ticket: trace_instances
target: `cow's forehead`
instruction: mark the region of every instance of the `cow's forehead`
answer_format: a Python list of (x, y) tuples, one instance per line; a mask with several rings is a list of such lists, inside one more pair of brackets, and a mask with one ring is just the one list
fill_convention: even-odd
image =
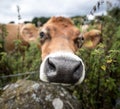
[(55, 37), (53, 36), (60, 34), (58, 35), (63, 34), (68, 37), (77, 37), (80, 33), (79, 29), (76, 27), (75, 26), (72, 21), (68, 18), (60, 17), (52, 17), (42, 28), (43, 31), (47, 31), (51, 34), (55, 34), (52, 36)]
[(46, 23), (49, 24), (61, 25), (66, 26), (71, 26), (69, 25), (73, 26), (73, 22), (68, 18), (62, 17), (53, 17)]

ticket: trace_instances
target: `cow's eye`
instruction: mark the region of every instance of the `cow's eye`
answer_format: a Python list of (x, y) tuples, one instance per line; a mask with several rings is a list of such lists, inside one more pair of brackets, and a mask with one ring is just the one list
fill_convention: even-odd
[(42, 45), (46, 40), (50, 39), (49, 35), (47, 34), (49, 33), (46, 33), (42, 31), (39, 33), (40, 37), (40, 41)]
[(40, 34), (40, 39), (43, 39), (45, 37), (45, 33), (44, 32), (40, 32), (39, 36)]
[(84, 40), (84, 37), (77, 37), (74, 41), (78, 48), (81, 48), (83, 44)]

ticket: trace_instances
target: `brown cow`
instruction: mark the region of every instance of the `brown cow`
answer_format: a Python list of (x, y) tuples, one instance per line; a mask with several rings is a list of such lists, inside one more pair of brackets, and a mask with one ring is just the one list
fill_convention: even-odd
[[(82, 45), (85, 47), (89, 48), (93, 48), (99, 43), (100, 39), (100, 32), (99, 32), (96, 30), (92, 31), (92, 30), (88, 32), (83, 34), (83, 36), (80, 33), (79, 29), (76, 27), (74, 25), (70, 19), (69, 18), (59, 17), (52, 17), (49, 21), (40, 28), (39, 32), (38, 31), (36, 27), (34, 25), (28, 24), (23, 26), (23, 24), (19, 29), (20, 30), (19, 33), (20, 33), (19, 37), (22, 41), (22, 44), (27, 44), (31, 41), (36, 41), (38, 34), (39, 33), (40, 39), (40, 45), (39, 43), (42, 53), (42, 63), (40, 67), (40, 78), (42, 81), (55, 83), (68, 84), (78, 84), (82, 82), (85, 76), (85, 66), (81, 58), (74, 54)], [(18, 26), (12, 25), (12, 24), (8, 26), (6, 26), (6, 27), (8, 31), (8, 35), (5, 40), (5, 45), (6, 51), (9, 51), (14, 49), (14, 40), (19, 38), (17, 36), (18, 34)], [(86, 41), (91, 41), (92, 45), (87, 45)], [(85, 39), (85, 43), (83, 44), (83, 39), (84, 38)]]
[[(41, 46), (42, 56), (42, 63), (40, 67), (40, 78), (42, 81), (55, 83), (68, 84), (78, 84), (82, 82), (85, 76), (85, 66), (81, 58), (75, 55), (75, 53), (82, 44), (83, 40), (83, 37), (82, 37), (78, 28), (74, 26), (74, 25), (70, 19), (69, 18), (59, 17), (53, 17), (45, 24), (44, 24), (39, 33), (40, 37)], [(83, 35), (86, 41), (88, 39), (92, 40), (93, 46), (90, 47), (94, 48), (98, 43), (98, 41), (100, 36), (98, 33), (96, 34), (96, 31), (92, 31), (94, 32), (89, 32)], [(94, 34), (98, 35), (96, 36)], [(92, 34), (94, 35), (93, 37)], [(97, 39), (97, 43), (96, 41)]]
[[(35, 42), (37, 41), (38, 33), (37, 34), (38, 30), (35, 26), (35, 25), (28, 23), (30, 24), (6, 24), (5, 26), (7, 31), (7, 35), (4, 40), (5, 44), (4, 45), (5, 51), (10, 52), (14, 50), (15, 48), (15, 41), (18, 39), (22, 40), (21, 41), (21, 45), (24, 46), (28, 46), (30, 42)], [(2, 32), (1, 29), (0, 32)]]

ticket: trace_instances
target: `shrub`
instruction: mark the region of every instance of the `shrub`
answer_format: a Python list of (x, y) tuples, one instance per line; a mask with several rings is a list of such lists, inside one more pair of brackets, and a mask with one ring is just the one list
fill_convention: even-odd
[(74, 89), (73, 94), (77, 96), (82, 103), (83, 107), (83, 109), (113, 109), (114, 105), (115, 107), (116, 100), (119, 96), (120, 98), (120, 91), (118, 90), (120, 86), (120, 67), (119, 69), (120, 63), (120, 27), (116, 26), (117, 22), (111, 17), (108, 16), (104, 17), (103, 29), (102, 34), (103, 42), (97, 46), (94, 50), (81, 49), (76, 53), (81, 57), (82, 57), (85, 62), (86, 68), (86, 76), (84, 81), (79, 87), (77, 86), (75, 90)]
[(16, 77), (2, 78), (0, 81), (0, 86), (3, 86), (9, 82), (11, 82), (12, 80), (12, 82), (16, 81), (16, 79), (24, 78), (28, 77), (29, 76), (30, 79), (33, 75), (35, 77), (31, 78), (34, 79), (38, 80), (38, 76), (39, 78), (38, 73), (41, 60), (40, 55), (41, 54), (39, 49), (38, 48), (36, 44), (32, 43), (31, 43), (29, 48), (26, 48), (25, 52), (20, 52), (19, 50), (15, 51), (12, 53), (1, 52), (0, 55), (1, 55), (0, 68), (0, 76), (10, 75), (15, 74), (20, 74), (28, 72), (33, 72), (33, 71), (37, 73), (37, 74), (31, 75), (25, 75)]

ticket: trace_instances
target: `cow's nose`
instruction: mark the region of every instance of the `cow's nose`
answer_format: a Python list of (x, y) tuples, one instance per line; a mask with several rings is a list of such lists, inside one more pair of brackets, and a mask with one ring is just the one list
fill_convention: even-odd
[(83, 66), (81, 61), (75, 60), (71, 58), (63, 57), (50, 57), (46, 60), (45, 67), (46, 65), (45, 73), (47, 77), (47, 78), (50, 82), (61, 83), (69, 84), (73, 84), (79, 81), (79, 80), (82, 75), (83, 70)]

